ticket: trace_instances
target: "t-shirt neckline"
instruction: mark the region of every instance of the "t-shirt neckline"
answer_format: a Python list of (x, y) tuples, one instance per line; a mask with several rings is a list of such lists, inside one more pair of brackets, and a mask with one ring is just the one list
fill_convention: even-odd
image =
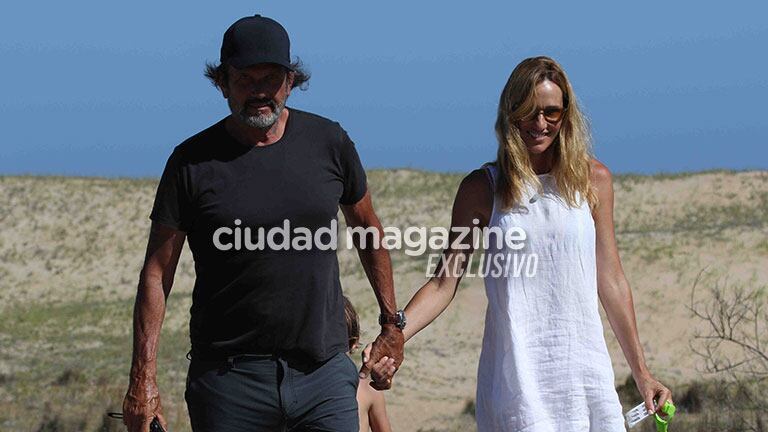
[(243, 143), (236, 139), (226, 128), (226, 122), (229, 117), (229, 115), (220, 121), (220, 124), (223, 132), (228, 139), (237, 146), (249, 149), (249, 151), (266, 151), (272, 148), (279, 147), (283, 147), (286, 140), (293, 131), (294, 116), (296, 115), (296, 111), (286, 106), (285, 109), (289, 110), (289, 113), (283, 133), (280, 139), (269, 145), (263, 146), (259, 146)]

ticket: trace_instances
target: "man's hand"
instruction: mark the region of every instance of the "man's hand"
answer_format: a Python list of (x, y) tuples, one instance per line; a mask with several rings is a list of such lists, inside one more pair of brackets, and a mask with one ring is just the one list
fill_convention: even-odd
[[(383, 357), (387, 357), (391, 364), (393, 376), (404, 359), (404, 337), (402, 331), (393, 325), (388, 324), (383, 326), (381, 332), (371, 346), (367, 347), (363, 352), (363, 365), (360, 371), (360, 378), (367, 378), (374, 367)], [(384, 380), (383, 377), (373, 377), (377, 379), (373, 381), (369, 384), (376, 390), (386, 390), (391, 388), (391, 378)]]
[(129, 432), (148, 432), (151, 423), (154, 417), (157, 417), (164, 430), (168, 430), (167, 425), (162, 412), (162, 408), (158, 389), (154, 380), (142, 383), (131, 383), (123, 403), (123, 421)]
[(158, 342), (166, 307), (166, 300), (172, 288), (175, 271), (187, 233), (159, 223), (153, 222), (151, 227), (145, 260), (139, 279), (133, 317), (133, 350), (128, 390), (123, 403), (123, 420), (130, 432), (147, 432), (152, 420), (156, 415), (164, 429), (167, 429), (161, 406), (156, 380)]

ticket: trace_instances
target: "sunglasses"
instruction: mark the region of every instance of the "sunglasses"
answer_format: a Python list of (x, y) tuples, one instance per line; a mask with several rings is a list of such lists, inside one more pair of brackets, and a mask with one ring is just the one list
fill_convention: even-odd
[(561, 120), (567, 108), (550, 107), (546, 107), (548, 108), (541, 109), (530, 115), (525, 117), (521, 120), (526, 122), (531, 121), (537, 120), (539, 115), (543, 114), (545, 120), (550, 123), (556, 123)]

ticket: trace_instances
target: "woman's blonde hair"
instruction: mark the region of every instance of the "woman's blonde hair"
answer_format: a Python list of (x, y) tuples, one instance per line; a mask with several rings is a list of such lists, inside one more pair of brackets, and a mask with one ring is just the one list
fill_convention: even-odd
[(597, 203), (597, 197), (590, 183), (591, 147), (591, 137), (587, 120), (580, 110), (570, 83), (562, 67), (550, 57), (540, 56), (523, 60), (512, 72), (501, 94), (495, 128), (499, 144), (496, 163), (499, 172), (496, 189), (503, 209), (510, 209), (522, 199), (524, 184), (529, 184), (537, 188), (542, 187), (534, 171), (527, 148), (522, 139), (518, 125), (521, 120), (537, 113), (537, 108), (535, 104), (536, 86), (543, 81), (550, 81), (559, 86), (563, 94), (563, 106), (564, 110), (560, 131), (552, 144), (554, 161), (551, 173), (555, 178), (558, 190), (569, 206), (576, 207), (580, 204), (580, 198), (585, 198), (592, 209)]

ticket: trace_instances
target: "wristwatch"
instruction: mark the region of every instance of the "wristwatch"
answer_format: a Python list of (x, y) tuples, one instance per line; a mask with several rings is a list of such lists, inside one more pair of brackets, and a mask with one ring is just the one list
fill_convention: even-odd
[(379, 324), (382, 325), (389, 324), (393, 324), (402, 331), (406, 325), (406, 318), (403, 310), (399, 310), (394, 314), (380, 314), (379, 319)]

